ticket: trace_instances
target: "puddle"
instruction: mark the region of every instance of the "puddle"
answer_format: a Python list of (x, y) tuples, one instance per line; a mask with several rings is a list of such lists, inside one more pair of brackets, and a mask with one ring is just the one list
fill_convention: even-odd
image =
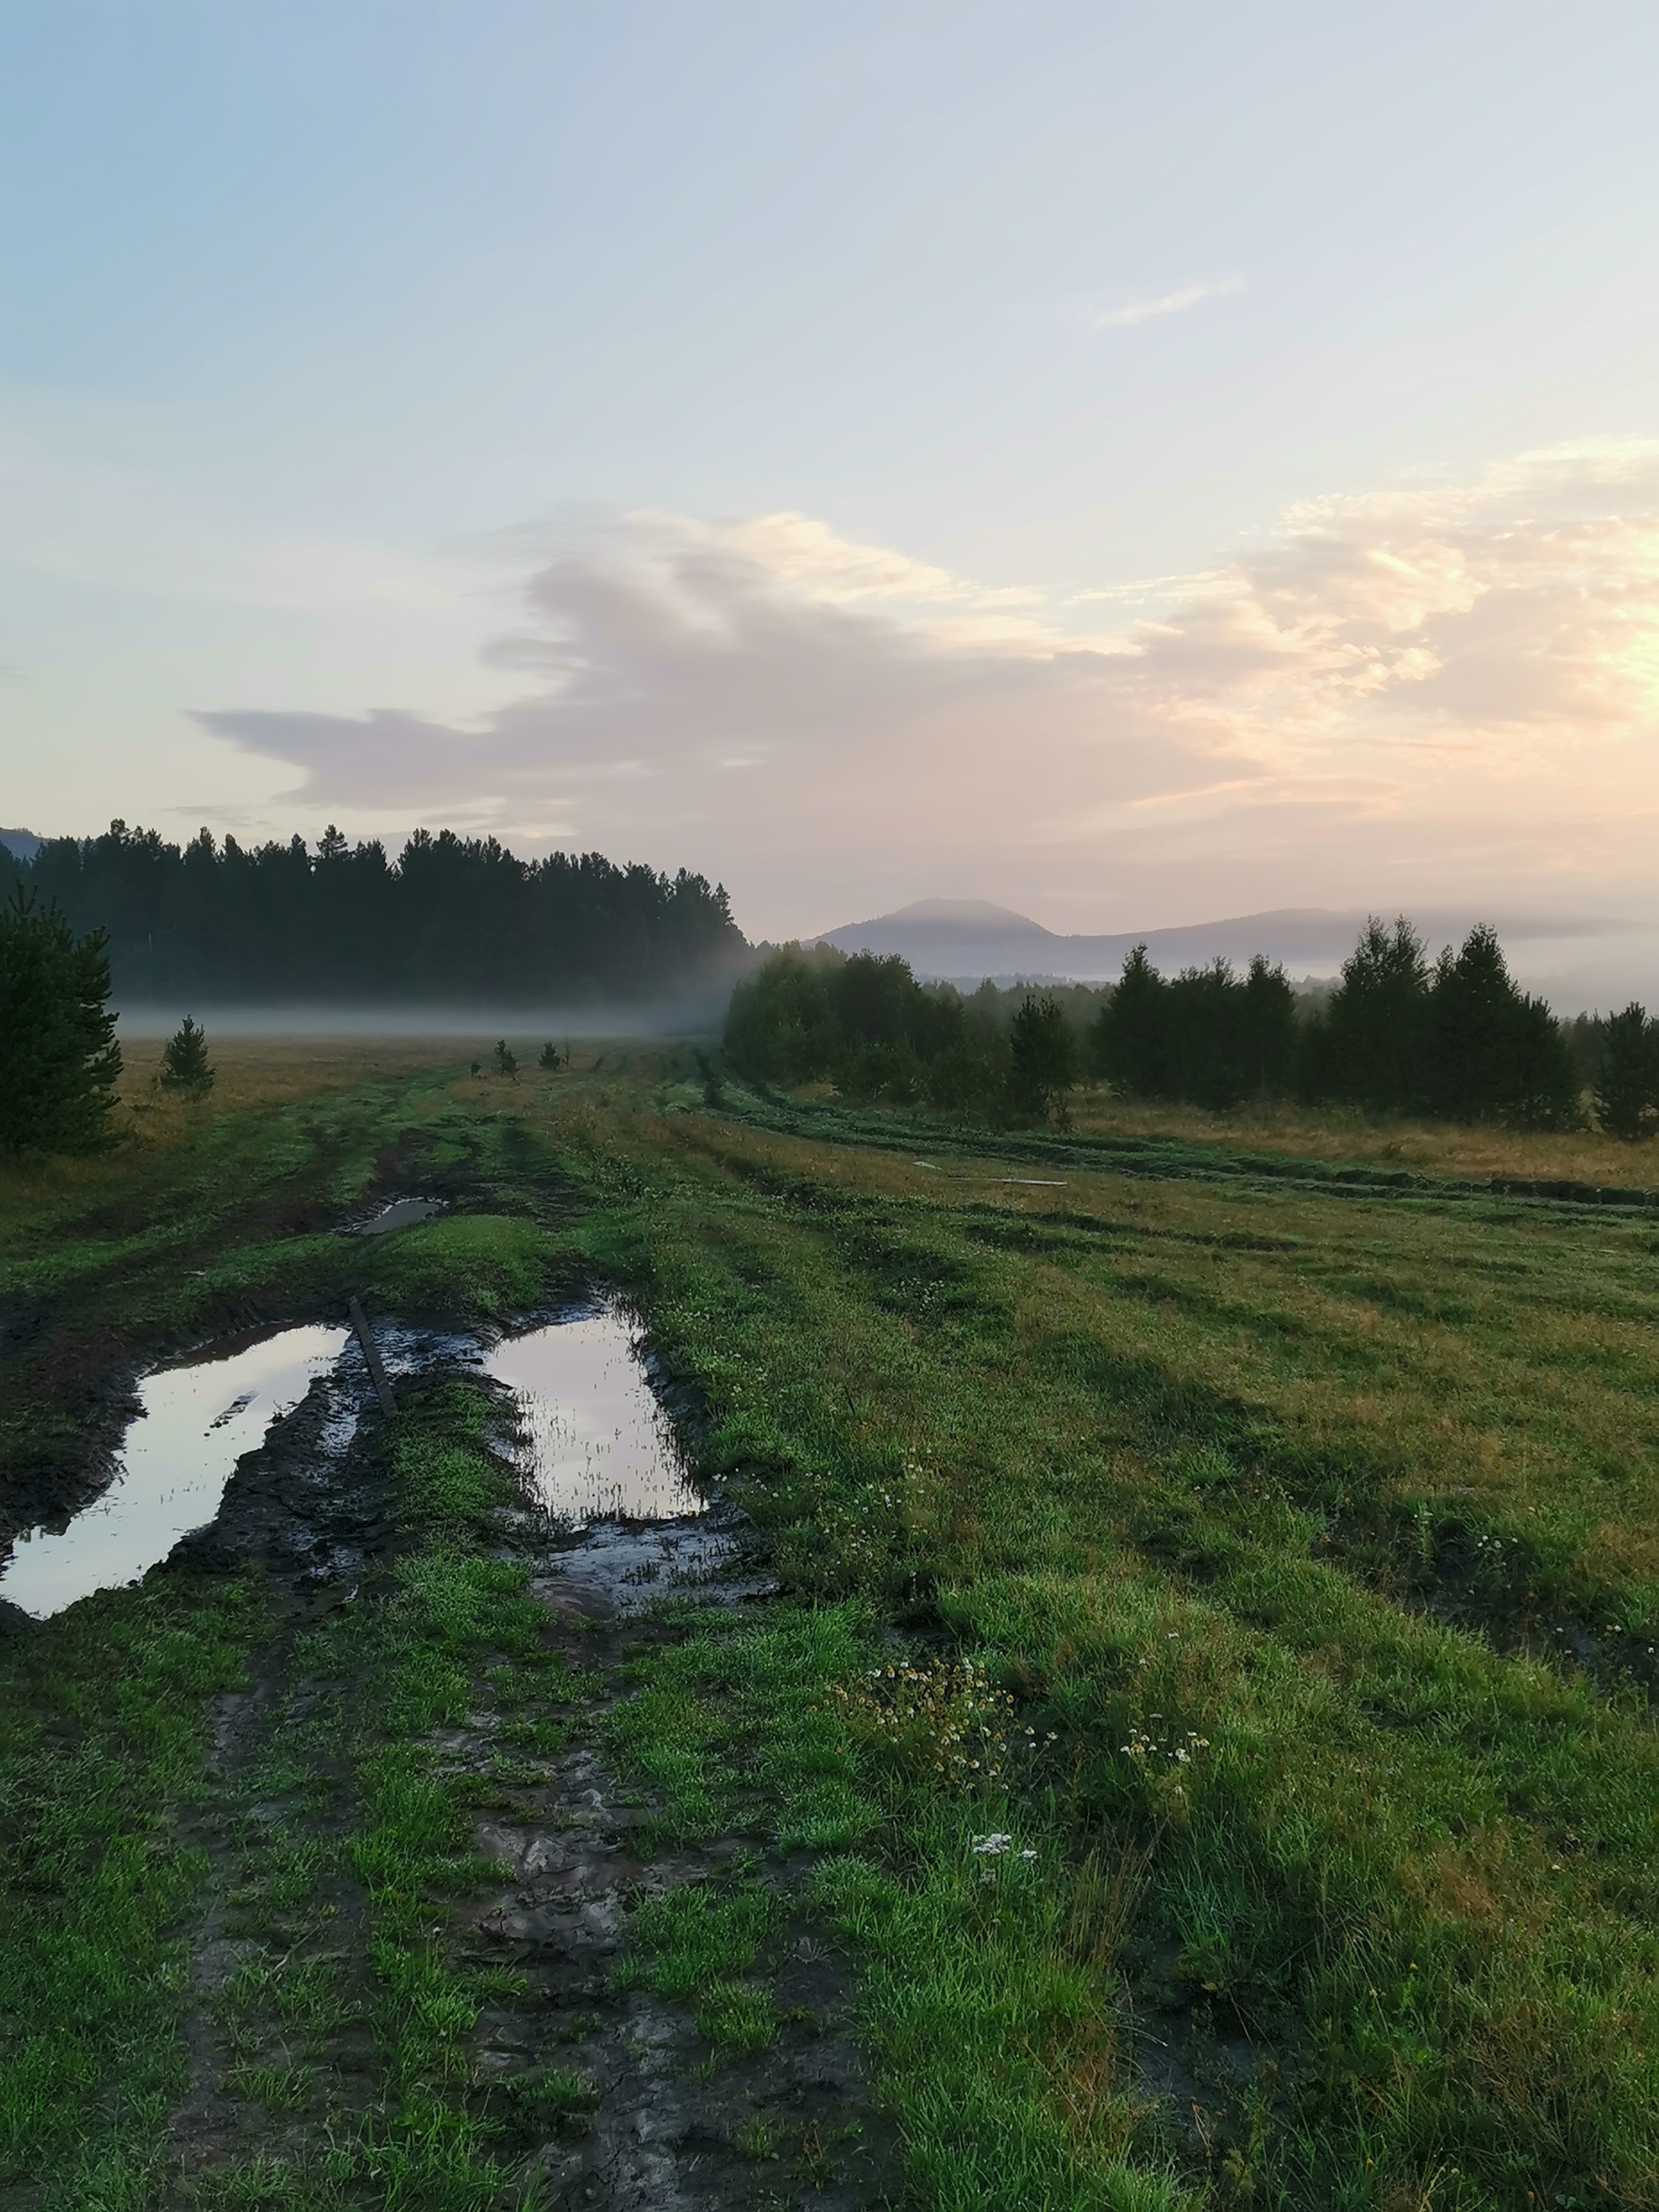
[(395, 1231), (424, 1219), (443, 1210), (443, 1201), (431, 1198), (410, 1196), (392, 1200), (367, 1222), (359, 1224), (349, 1233), (360, 1236), (374, 1236)]
[(143, 1413), (130, 1426), (110, 1488), (59, 1534), (40, 1530), (19, 1537), (11, 1564), (0, 1573), (0, 1596), (38, 1618), (46, 1618), (94, 1590), (132, 1582), (167, 1556), (181, 1536), (212, 1521), (238, 1457), (259, 1445), (270, 1422), (304, 1397), (314, 1379), (338, 1360), (349, 1334), (342, 1328), (307, 1326), (289, 1328), (228, 1356), (154, 1372), (137, 1385)]
[(701, 1514), (708, 1503), (690, 1482), (673, 1424), (654, 1395), (640, 1362), (638, 1330), (624, 1316), (611, 1310), (555, 1323), (501, 1343), (488, 1356), (488, 1370), (517, 1395), (523, 1437), (520, 1457), (542, 1506), (560, 1519), (580, 1526), (606, 1518), (665, 1522)]

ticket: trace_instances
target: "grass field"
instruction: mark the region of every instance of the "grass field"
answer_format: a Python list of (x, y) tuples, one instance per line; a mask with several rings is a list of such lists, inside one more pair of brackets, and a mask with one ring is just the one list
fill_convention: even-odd
[[(242, 2151), (186, 2182), (167, 2161), (185, 2066), (185, 1965), (217, 1879), (198, 1841), (212, 1701), (238, 1680), (270, 1677), (276, 1712), (302, 1668), (257, 1580), (162, 1571), (0, 1648), (12, 1924), (1, 1973), (0, 2205), (519, 2203), (523, 2143), (468, 2070), (469, 1966), (437, 1933), (465, 1871), (464, 1805), (410, 1801), (430, 1730), (514, 1653), (526, 1686), (500, 1726), (580, 1729), (649, 1805), (664, 1846), (725, 1837), (781, 1854), (825, 1937), (851, 1961), (871, 2069), (902, 2140), (905, 2202), (944, 2208), (1378, 2207), (1378, 2212), (1659, 2205), (1659, 1774), (1650, 1705), (1659, 1634), (1659, 1181), (1650, 1158), (1593, 1140), (1146, 1115), (1086, 1100), (1070, 1136), (993, 1138), (706, 1087), (670, 1049), (587, 1048), (569, 1073), (510, 1084), (431, 1066), (431, 1048), (226, 1051), (214, 1103), (137, 1115), (138, 1141), (106, 1162), (15, 1175), (3, 1191), (7, 1464), (15, 1487), (72, 1462), (94, 1370), (246, 1316), (304, 1317), (360, 1287), (384, 1310), (501, 1314), (586, 1273), (623, 1285), (646, 1315), (660, 1360), (707, 1404), (706, 1462), (760, 1528), (781, 1594), (741, 1613), (674, 1599), (616, 1704), (586, 1717), (565, 1658), (540, 1656), (520, 1578), (489, 1573), (490, 1452), (452, 1406), (399, 1416), (399, 1492), (413, 1559), (331, 1627), (330, 1676), (355, 1685), (289, 1846), (327, 1854), (356, 1934), (327, 1972), (361, 1996), (371, 2050), (352, 2100), (329, 2102), (330, 2041), (246, 2048), (283, 2135), (309, 2125), (328, 2157)], [(766, 1896), (738, 1885), (636, 1916), (632, 1972), (706, 2019), (714, 2051), (767, 2036)], [(465, 1172), (473, 1208), (363, 1249), (325, 1233), (391, 1156), (406, 1176)], [(427, 1702), (386, 1694), (395, 1652), (450, 1671)], [(270, 1917), (272, 1956), (329, 1948), (289, 1926), (306, 1886)], [(811, 2161), (774, 2172), (757, 2156), (757, 2187), (810, 2203)]]

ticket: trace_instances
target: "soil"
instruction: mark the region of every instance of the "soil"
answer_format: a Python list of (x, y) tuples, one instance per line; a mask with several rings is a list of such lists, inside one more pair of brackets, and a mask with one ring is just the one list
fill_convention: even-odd
[[(677, 1884), (716, 1879), (730, 1870), (736, 1839), (659, 1855), (649, 1844), (650, 1808), (622, 1796), (588, 1742), (574, 1747), (515, 1821), (482, 1823), (477, 1846), (503, 1867), (503, 1887), (470, 1916), (484, 1955), (514, 1965), (527, 1978), (528, 1999), (481, 2020), (477, 2063), (485, 2075), (570, 2064), (592, 2079), (599, 2099), (586, 2133), (549, 2142), (538, 2156), (558, 2203), (619, 2212), (624, 2208), (714, 2208), (775, 2204), (802, 2189), (826, 2212), (885, 2204), (896, 2194), (897, 2140), (870, 2097), (851, 2027), (846, 1973), (811, 1924), (787, 1908), (773, 1994), (783, 2026), (771, 2047), (718, 2065), (687, 2010), (646, 1990), (616, 1992), (611, 1984), (629, 1903)], [(698, 1521), (649, 1528), (599, 1527), (577, 1547), (547, 1553), (534, 1586), (569, 1640), (572, 1659), (599, 1673), (602, 1711), (615, 1701), (625, 1656), (654, 1632), (642, 1613), (655, 1592), (693, 1583), (702, 1595), (737, 1607), (763, 1601), (771, 1586), (757, 1573), (748, 1524), (728, 1507)], [(772, 1856), (760, 1876), (788, 1899), (807, 1864)], [(734, 2146), (758, 2122), (772, 2142), (768, 2155), (744, 2156)], [(458, 1742), (457, 1756), (475, 1756), (483, 1747)]]
[[(827, 2212), (860, 2212), (897, 2197), (897, 2138), (871, 2095), (853, 2029), (848, 1976), (814, 1926), (791, 1905), (811, 1861), (765, 1856), (757, 1875), (786, 1899), (773, 1985), (781, 2027), (770, 2048), (722, 2062), (697, 2032), (691, 2007), (612, 1984), (631, 1905), (673, 1885), (720, 1878), (754, 1839), (731, 1837), (664, 1853), (653, 1848), (651, 1806), (620, 1787), (594, 1748), (603, 1716), (622, 1694), (628, 1656), (669, 1632), (651, 1616), (658, 1596), (685, 1587), (732, 1607), (762, 1603), (771, 1592), (749, 1523), (717, 1498), (703, 1516), (665, 1525), (602, 1523), (576, 1536), (557, 1534), (529, 1513), (501, 1516), (502, 1553), (527, 1561), (560, 1647), (600, 1685), (576, 1738), (540, 1782), (478, 1823), (476, 1850), (501, 1869), (499, 1887), (461, 1909), (454, 1923), (463, 1957), (523, 1975), (522, 1995), (483, 2010), (476, 2032), (473, 2081), (482, 2094), (525, 2073), (564, 2069), (589, 2084), (581, 2110), (563, 2115), (526, 2155), (554, 2203), (608, 2211), (811, 2204)], [(288, 1796), (248, 1806), (248, 1780), (269, 1750), (273, 1721), (349, 1695), (350, 1684), (296, 1681), (292, 1653), (304, 1628), (371, 1594), (407, 1540), (398, 1523), (374, 1390), (356, 1347), (236, 1468), (215, 1522), (176, 1547), (171, 1567), (213, 1574), (258, 1559), (276, 1604), (278, 1636), (256, 1660), (249, 1688), (216, 1704), (208, 1798), (190, 1825), (212, 1869), (208, 1907), (191, 1940), (196, 2001), (186, 2025), (191, 2083), (173, 2118), (173, 2169), (183, 2199), (204, 2172), (257, 2157), (302, 2159), (315, 2124), (235, 2092), (222, 1993), (244, 1961), (270, 1947), (237, 1936), (230, 1899), (241, 1876), (249, 1823), (288, 1824), (325, 1842), (349, 1831), (350, 1775), (314, 1762)], [(290, 1957), (362, 1961), (368, 1948), (361, 1886), (334, 1873), (277, 1935)], [(459, 1332), (382, 1325), (380, 1340), (394, 1382), (425, 1387), (464, 1374), (477, 1386), (482, 1340)], [(366, 2027), (332, 2039), (327, 2057), (337, 2110), (363, 2109), (374, 2079)], [(438, 1745), (450, 1770), (488, 1772), (504, 1749), (485, 1717)], [(673, 1413), (695, 1429), (697, 1408), (663, 1388)]]

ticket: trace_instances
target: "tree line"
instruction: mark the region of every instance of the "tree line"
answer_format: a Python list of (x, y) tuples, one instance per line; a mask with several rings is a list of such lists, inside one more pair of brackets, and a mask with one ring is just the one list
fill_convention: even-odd
[(922, 987), (901, 956), (844, 955), (833, 947), (786, 947), (775, 952), (734, 988), (725, 1032), (726, 1055), (738, 1073), (764, 1084), (799, 1085), (826, 1079), (854, 1099), (927, 1103), (953, 1112), (980, 1112), (1006, 1118), (1043, 1118), (1060, 1109), (1083, 1069), (1077, 1030), (1054, 995), (1024, 994), (1006, 1016), (999, 993), (989, 984), (966, 1001), (951, 986)]
[(46, 840), (30, 864), (0, 848), (0, 894), (20, 884), (56, 908), (74, 932), (104, 932), (116, 994), (130, 1002), (152, 1000), (531, 1004), (665, 996), (731, 975), (747, 953), (723, 887), (684, 870), (671, 877), (641, 865), (617, 866), (597, 853), (523, 860), (495, 841), (418, 830), (394, 859), (379, 840), (353, 844), (331, 826), (313, 849), (301, 838), (246, 847), (204, 830), (183, 847), (117, 820), (101, 836)]
[(1331, 988), (1298, 996), (1280, 968), (1258, 956), (1242, 975), (1224, 960), (1164, 978), (1138, 946), (1115, 987), (1064, 994), (1000, 994), (988, 984), (966, 1000), (949, 986), (923, 987), (901, 958), (785, 947), (735, 988), (726, 1028), (726, 1054), (738, 1072), (769, 1084), (828, 1080), (847, 1096), (1020, 1120), (1063, 1112), (1066, 1091), (1085, 1076), (1106, 1081), (1118, 1095), (1228, 1110), (1250, 1100), (1349, 1105), (1370, 1111), (1549, 1130), (1583, 1127), (1587, 1090), (1603, 1131), (1634, 1139), (1659, 1128), (1659, 1025), (1637, 1004), (1614, 1016), (1558, 1023), (1547, 1002), (1516, 985), (1494, 931), (1482, 926), (1431, 962), (1419, 935), (1405, 919), (1369, 924)]

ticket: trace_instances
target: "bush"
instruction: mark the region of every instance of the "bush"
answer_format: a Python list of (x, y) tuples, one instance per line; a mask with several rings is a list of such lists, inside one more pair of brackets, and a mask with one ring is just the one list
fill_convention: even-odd
[(43, 906), (19, 884), (0, 912), (0, 1150), (13, 1152), (29, 1147), (59, 1152), (91, 1152), (109, 1143), (108, 1118), (123, 1061), (114, 1035), (117, 1018), (107, 1009), (110, 980), (104, 933), (94, 932), (77, 939), (56, 906)]

